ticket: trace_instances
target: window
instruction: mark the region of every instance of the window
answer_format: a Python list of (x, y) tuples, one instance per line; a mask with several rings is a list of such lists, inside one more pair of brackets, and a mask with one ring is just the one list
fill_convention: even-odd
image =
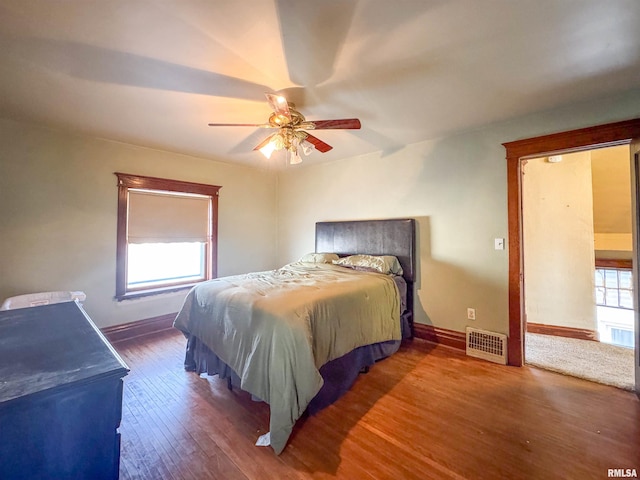
[(633, 330), (622, 329), (618, 328), (611, 328), (611, 337), (612, 343), (618, 345), (630, 348), (634, 348), (634, 339)]
[(215, 278), (217, 273), (217, 205), (219, 186), (209, 185), (116, 173), (118, 184), (117, 262), (116, 269), (116, 296), (119, 300), (189, 287), (197, 282)]
[(607, 268), (596, 268), (595, 272), (596, 304), (598, 305), (618, 308), (633, 309), (633, 294), (632, 271), (627, 269)]

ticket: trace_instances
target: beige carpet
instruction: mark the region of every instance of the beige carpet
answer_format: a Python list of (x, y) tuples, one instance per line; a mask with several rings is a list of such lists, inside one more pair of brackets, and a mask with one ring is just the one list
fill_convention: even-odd
[(628, 390), (634, 390), (634, 350), (604, 343), (546, 335), (528, 333), (524, 336), (526, 340), (525, 363), (541, 368)]

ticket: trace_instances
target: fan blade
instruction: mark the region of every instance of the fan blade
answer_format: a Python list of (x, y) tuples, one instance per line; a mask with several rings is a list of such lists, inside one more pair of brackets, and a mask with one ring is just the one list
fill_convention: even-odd
[(271, 108), (272, 108), (277, 115), (281, 115), (291, 120), (291, 116), (288, 105), (287, 101), (283, 96), (265, 93), (265, 95)]
[(208, 126), (215, 127), (245, 127), (266, 128), (274, 128), (269, 124), (241, 124), (221, 123), (209, 123)]
[(256, 151), (260, 150), (262, 148), (269, 143), (276, 133), (275, 133), (271, 135), (270, 135), (264, 140), (255, 147), (254, 148), (253, 150)]
[(315, 125), (315, 129), (360, 129), (361, 125), (360, 120), (356, 118), (352, 118), (348, 119), (322, 120), (312, 120), (311, 122)]
[(307, 134), (307, 136), (305, 140), (314, 145), (315, 148), (319, 151), (323, 153), (325, 153), (333, 148), (333, 147), (314, 136), (309, 134)]

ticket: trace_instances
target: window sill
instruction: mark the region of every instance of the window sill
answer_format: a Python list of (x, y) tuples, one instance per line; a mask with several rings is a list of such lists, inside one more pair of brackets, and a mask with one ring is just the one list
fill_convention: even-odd
[(202, 282), (193, 282), (193, 283), (177, 285), (172, 286), (141, 290), (137, 291), (133, 291), (127, 292), (121, 295), (117, 295), (113, 298), (119, 302), (126, 300), (131, 300), (140, 298), (169, 293), (173, 293), (185, 290), (189, 290), (198, 283)]

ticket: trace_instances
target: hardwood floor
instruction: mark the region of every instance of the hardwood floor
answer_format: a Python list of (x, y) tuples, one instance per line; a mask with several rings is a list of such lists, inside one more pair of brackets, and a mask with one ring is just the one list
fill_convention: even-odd
[(340, 400), (317, 415), (300, 419), (285, 451), (277, 457), (269, 447), (255, 447), (254, 442), (268, 427), (268, 405), (252, 401), (246, 393), (230, 390), (216, 377), (200, 377), (182, 369), (185, 340), (179, 332), (170, 331), (114, 344), (132, 370), (125, 380), (122, 427), (121, 479), (418, 479), (600, 479), (608, 477), (608, 469), (629, 468), (640, 474), (640, 401), (633, 393), (529, 367), (506, 367), (467, 357), (458, 351), (416, 339), (404, 345), (397, 354), (375, 365), (367, 375), (361, 375), (352, 389)]

